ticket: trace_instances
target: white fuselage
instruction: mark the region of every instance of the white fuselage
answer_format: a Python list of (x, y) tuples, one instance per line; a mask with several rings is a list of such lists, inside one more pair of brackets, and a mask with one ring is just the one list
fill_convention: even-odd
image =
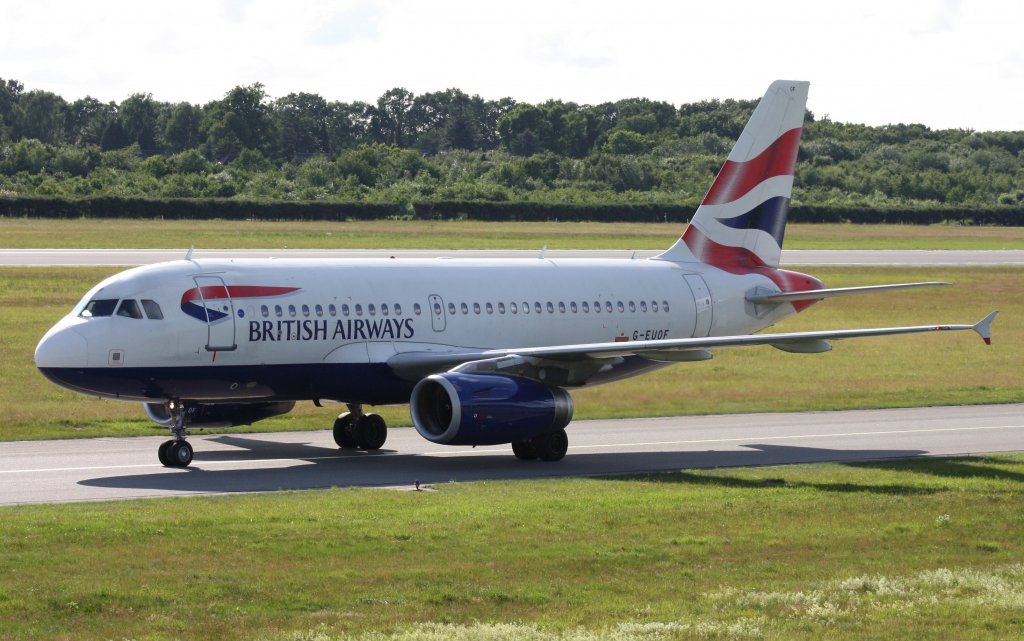
[[(678, 263), (662, 260), (535, 259), (227, 260), (178, 261), (133, 269), (111, 277), (92, 290), (42, 341), (36, 359), (44, 373), (64, 386), (100, 396), (144, 401), (186, 397), (205, 400), (324, 399), (385, 404), (406, 401), (414, 381), (401, 381), (387, 372), (387, 360), (402, 352), (439, 352), (744, 334), (761, 330), (794, 311), (790, 305), (777, 306), (759, 317), (744, 295), (758, 287), (774, 288), (772, 281), (758, 272), (736, 275), (699, 263)], [(92, 300), (156, 302), (163, 317), (82, 314)], [(631, 362), (608, 381), (661, 365)]]

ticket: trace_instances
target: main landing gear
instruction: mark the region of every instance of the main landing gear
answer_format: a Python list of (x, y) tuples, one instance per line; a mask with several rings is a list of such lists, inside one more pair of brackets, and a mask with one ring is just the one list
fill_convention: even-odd
[(565, 457), (568, 447), (568, 437), (564, 429), (559, 428), (527, 440), (512, 442), (513, 453), (519, 460), (529, 460), (558, 461)]
[(360, 404), (347, 404), (349, 412), (339, 415), (334, 424), (333, 431), (334, 440), (340, 448), (348, 449), (379, 450), (384, 444), (387, 437), (387, 427), (383, 418), (375, 414), (364, 414)]
[(175, 467), (182, 468), (186, 467), (192, 462), (194, 453), (192, 446), (185, 439), (187, 435), (186, 419), (192, 409), (183, 401), (172, 401), (168, 403), (168, 408), (174, 420), (174, 425), (169, 428), (173, 435), (173, 439), (165, 442), (158, 448), (158, 456), (160, 463), (167, 467)]

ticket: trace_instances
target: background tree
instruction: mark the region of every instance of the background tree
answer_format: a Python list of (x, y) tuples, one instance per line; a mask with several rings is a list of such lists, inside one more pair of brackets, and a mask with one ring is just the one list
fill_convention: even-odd
[(157, 134), (158, 106), (153, 100), (151, 94), (145, 93), (136, 93), (123, 101), (118, 108), (118, 117), (130, 141), (138, 145), (143, 152), (154, 153), (158, 151)]
[(238, 86), (227, 93), (224, 99), (207, 104), (204, 108), (200, 128), (201, 134), (205, 135), (207, 151), (211, 157), (224, 163), (236, 157), (242, 148), (268, 150), (273, 148), (270, 108), (267, 102), (267, 95), (261, 82), (247, 86)]
[(277, 128), (280, 138), (280, 152), (285, 158), (304, 157), (331, 152), (331, 142), (328, 130), (332, 115), (332, 111), (326, 100), (317, 94), (303, 93), (293, 93), (271, 102), (271, 110), (277, 122)]
[(63, 98), (51, 92), (35, 90), (22, 94), (18, 100), (19, 112), (15, 126), (16, 135), (20, 138), (35, 139), (47, 144), (57, 144), (63, 141), (64, 124), (63, 111), (67, 105)]
[(163, 147), (174, 154), (188, 149), (196, 148), (200, 143), (200, 126), (202, 115), (201, 109), (188, 103), (179, 103), (166, 110), (167, 115), (162, 128)]
[(376, 139), (380, 142), (401, 147), (408, 146), (415, 131), (415, 124), (410, 116), (415, 96), (404, 88), (395, 88), (388, 91), (378, 99), (377, 104), (371, 115), (371, 126)]
[(14, 128), (16, 119), (19, 98), (24, 88), (22, 83), (15, 80), (5, 80), (0, 77), (0, 141), (11, 138), (11, 133)]

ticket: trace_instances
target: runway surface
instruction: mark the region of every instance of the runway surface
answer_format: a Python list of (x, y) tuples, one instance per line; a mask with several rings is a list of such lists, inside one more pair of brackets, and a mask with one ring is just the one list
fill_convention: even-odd
[(588, 476), (699, 468), (769, 465), (829, 461), (852, 461), (1024, 450), (1024, 404), (808, 413), (734, 415), (574, 422), (569, 428), (569, 455), (560, 463), (516, 461), (509, 446), (454, 448), (431, 444), (411, 429), (392, 429), (384, 449), (373, 453), (337, 450), (329, 431), (193, 436), (196, 457), (190, 469), (167, 469), (157, 463), (156, 449), (166, 436), (0, 443), (0, 505), (267, 491), (344, 486), (412, 487), (416, 480), (424, 484), (569, 476)]
[[(1024, 250), (994, 250), (988, 251), (946, 250), (783, 250), (782, 261), (783, 266), (861, 265), (866, 266), (975, 266), (1024, 265)], [(183, 259), (186, 249), (0, 249), (0, 266), (134, 266)], [(198, 249), (192, 254), (196, 258), (308, 258), (393, 257), (397, 258), (468, 257), (538, 257), (540, 250), (300, 250), (278, 249), (234, 250)], [(570, 251), (549, 250), (544, 255), (551, 258), (647, 258), (657, 255), (661, 251), (583, 250)]]

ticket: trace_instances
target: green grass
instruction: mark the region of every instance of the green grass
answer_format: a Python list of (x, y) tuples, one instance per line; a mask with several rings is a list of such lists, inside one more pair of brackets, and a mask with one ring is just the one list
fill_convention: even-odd
[[(46, 220), (0, 217), (0, 248), (189, 248), (285, 248), (452, 249), (538, 249), (546, 245), (553, 249), (665, 249), (680, 235), (685, 225), (657, 223), (490, 222), (466, 221), (368, 221), (339, 222), (300, 221), (284, 222), (262, 221), (180, 221), (101, 219)], [(787, 226), (786, 249), (1024, 249), (1024, 227), (965, 227), (949, 224), (924, 226), (828, 224), (824, 225), (794, 224)], [(52, 233), (55, 225), (62, 229), (60, 234)]]
[(1024, 619), (1024, 518), (1021, 513), (1024, 455), (722, 470), (594, 479), (446, 484), (424, 493), (356, 489), (65, 505), (0, 508), (0, 636), (5, 639), (495, 639), (636, 640), (708, 638), (801, 639), (1017, 639)]
[[(973, 332), (837, 341), (832, 352), (819, 355), (786, 354), (768, 347), (719, 350), (711, 362), (674, 365), (658, 372), (601, 387), (574, 391), (577, 419), (639, 416), (840, 409), (1014, 402), (1024, 401), (1024, 323), (1023, 268), (820, 268), (813, 271), (831, 287), (935, 279), (955, 282), (951, 287), (828, 300), (776, 326), (781, 331), (957, 322), (973, 323), (993, 308), (1002, 310), (995, 322), (993, 346), (986, 348)], [(5, 409), (0, 425), (0, 440), (155, 434), (138, 404), (94, 399), (61, 389), (44, 379), (34, 367), (32, 355), (36, 343), (49, 326), (56, 322), (93, 284), (117, 269), (0, 268), (0, 406)], [(334, 411), (303, 402), (291, 414), (243, 428), (247, 431), (323, 429), (330, 425)], [(391, 426), (410, 425), (406, 406), (379, 408)]]

